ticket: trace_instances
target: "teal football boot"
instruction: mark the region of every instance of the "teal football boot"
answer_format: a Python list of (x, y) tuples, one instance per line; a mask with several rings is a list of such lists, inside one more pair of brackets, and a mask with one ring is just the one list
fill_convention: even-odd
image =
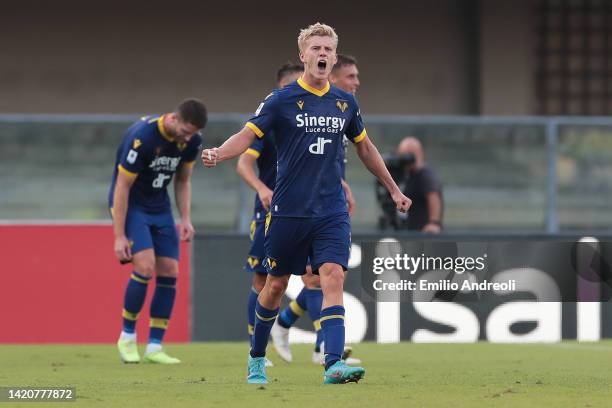
[(324, 384), (345, 384), (349, 382), (357, 382), (364, 377), (365, 373), (365, 369), (361, 367), (354, 367), (346, 365), (346, 363), (340, 360), (339, 360), (326, 370), (324, 374)]
[(250, 384), (267, 384), (268, 382), (265, 370), (266, 361), (266, 357), (258, 357), (254, 358), (249, 355), (248, 360), (248, 371), (247, 382)]

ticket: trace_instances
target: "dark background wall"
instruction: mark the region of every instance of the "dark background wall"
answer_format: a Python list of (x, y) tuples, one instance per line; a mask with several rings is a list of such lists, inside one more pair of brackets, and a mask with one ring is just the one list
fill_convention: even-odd
[(359, 96), (363, 110), (368, 113), (435, 114), (530, 114), (531, 82), (530, 57), (532, 50), (530, 16), (536, 11), (532, 0), (505, 2), (482, 0), (381, 1), (371, 2), (331, 1), (323, 3), (290, 3), (285, 1), (177, 2), (112, 1), (83, 3), (71, 0), (48, 3), (28, 1), (4, 5), (0, 20), (0, 42), (2, 53), (0, 68), (0, 112), (37, 112), (60, 113), (98, 112), (129, 113), (164, 111), (181, 98), (195, 96), (202, 98), (213, 112), (251, 112), (274, 85), (274, 72), (279, 65), (289, 59), (297, 60), (296, 40), (299, 29), (319, 20), (335, 27), (340, 37), (339, 51), (358, 56), (362, 80)]
[[(609, 270), (601, 266), (589, 271), (574, 260), (593, 253), (586, 244), (575, 244), (583, 237), (579, 235), (471, 235), (421, 236), (394, 234), (353, 234), (353, 263), (349, 268), (344, 286), (344, 304), (347, 310), (347, 339), (353, 334), (352, 343), (363, 340), (385, 342), (405, 341), (424, 342), (469, 342), (486, 340), (496, 342), (554, 342), (566, 339), (594, 340), (611, 336), (612, 325), (611, 286), (604, 281)], [(248, 237), (231, 234), (215, 235), (197, 234), (193, 245), (192, 290), (192, 341), (244, 341), (246, 337), (246, 300), (252, 277), (242, 269), (249, 246)], [(407, 274), (393, 270), (377, 275), (372, 274), (373, 256), (413, 255), (420, 253), (429, 256), (456, 257), (488, 254), (484, 273), (473, 272), (479, 282), (499, 280), (506, 283), (511, 275), (516, 283), (516, 292), (508, 293), (489, 291), (469, 292), (455, 291), (421, 291), (387, 292), (376, 300), (376, 293), (371, 289), (373, 281), (395, 282), (387, 273), (397, 276), (395, 281), (423, 279), (433, 283), (439, 280), (463, 281), (465, 275), (456, 275), (451, 271), (420, 271), (411, 278)], [(597, 254), (604, 260), (612, 258), (612, 246), (607, 236), (601, 236)], [(306, 316), (295, 326), (303, 330), (313, 330), (310, 321)], [(395, 237), (399, 242), (384, 245), (379, 241)], [(359, 340), (354, 339), (355, 327), (363, 328)], [(578, 306), (577, 300), (582, 300), (582, 312)], [(431, 301), (433, 294), (441, 301)], [(282, 306), (288, 303), (285, 295)], [(595, 270), (602, 275), (591, 275)]]

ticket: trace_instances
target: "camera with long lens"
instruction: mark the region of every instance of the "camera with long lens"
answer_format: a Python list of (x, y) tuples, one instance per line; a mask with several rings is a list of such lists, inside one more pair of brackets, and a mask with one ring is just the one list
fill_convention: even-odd
[[(399, 215), (395, 204), (390, 194), (381, 182), (376, 179), (375, 189), (376, 197), (382, 212), (378, 221), (378, 226), (380, 230), (392, 229), (397, 230), (407, 228), (407, 217), (403, 217)], [(409, 177), (409, 168), (415, 163), (416, 159), (412, 153), (398, 155), (390, 155), (384, 156), (384, 161), (386, 166), (395, 182), (400, 187), (406, 183)]]

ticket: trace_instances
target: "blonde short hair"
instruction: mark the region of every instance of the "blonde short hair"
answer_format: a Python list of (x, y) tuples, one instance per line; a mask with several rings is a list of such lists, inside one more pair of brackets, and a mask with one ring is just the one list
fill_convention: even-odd
[(318, 23), (313, 24), (306, 28), (301, 30), (298, 39), (298, 46), (300, 51), (304, 51), (304, 49), (306, 42), (310, 37), (317, 36), (327, 36), (332, 38), (334, 42), (334, 46), (337, 47), (338, 41), (338, 36), (335, 31), (331, 26), (317, 22)]

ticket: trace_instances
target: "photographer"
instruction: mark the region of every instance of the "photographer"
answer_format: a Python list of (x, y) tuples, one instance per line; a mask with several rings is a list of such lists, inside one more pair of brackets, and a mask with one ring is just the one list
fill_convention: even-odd
[(404, 194), (412, 199), (413, 203), (407, 215), (398, 214), (392, 206), (388, 205), (388, 198), (383, 190), (377, 187), (377, 198), (384, 213), (379, 220), (379, 228), (384, 229), (391, 227), (396, 230), (401, 229), (414, 230), (429, 233), (441, 233), (443, 210), (442, 185), (435, 172), (425, 163), (422, 146), (418, 139), (411, 137), (406, 137), (400, 143), (394, 156), (386, 158), (385, 162), (396, 182)]

